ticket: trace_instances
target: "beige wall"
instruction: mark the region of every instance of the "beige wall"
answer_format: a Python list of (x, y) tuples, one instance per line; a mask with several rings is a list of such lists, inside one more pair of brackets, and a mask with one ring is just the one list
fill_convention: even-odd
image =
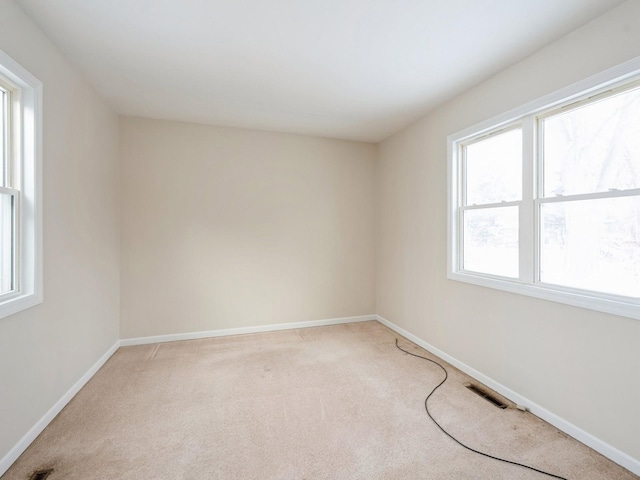
[(117, 171), (118, 145), (118, 120), (90, 88), (69, 66), (66, 61), (30, 20), (10, 0), (0, 0), (0, 48), (43, 82), (44, 94), (43, 196), (44, 214), (44, 303), (15, 315), (0, 319), (0, 460), (118, 339), (119, 297), (119, 240)]
[(640, 55), (640, 2), (634, 0), (627, 3), (457, 98), (380, 145), (377, 190), (378, 225), (377, 236), (377, 308), (379, 314), (454, 357), (635, 458), (640, 460), (640, 416), (636, 413), (640, 400), (640, 322), (633, 320), (448, 280), (446, 276), (447, 182), (446, 136), (450, 134), (636, 56)]
[(271, 133), (124, 117), (121, 121), (122, 183), (122, 338), (201, 331), (363, 315), (375, 313), (374, 220), (375, 145), (294, 135)]

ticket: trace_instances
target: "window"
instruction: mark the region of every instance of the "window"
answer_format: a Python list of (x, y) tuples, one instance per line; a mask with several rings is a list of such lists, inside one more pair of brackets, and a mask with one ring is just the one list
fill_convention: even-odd
[(41, 143), (40, 139), (41, 111), (41, 83), (0, 50), (0, 318), (32, 306), (42, 301), (41, 255), (40, 182), (39, 176)]
[(640, 319), (640, 58), (632, 61), (449, 137), (450, 200), (449, 205), (449, 278)]

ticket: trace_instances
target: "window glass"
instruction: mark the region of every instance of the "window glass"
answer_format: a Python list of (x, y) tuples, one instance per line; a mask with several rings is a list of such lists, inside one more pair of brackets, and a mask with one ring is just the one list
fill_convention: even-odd
[(629, 189), (640, 188), (640, 87), (545, 118), (542, 122), (544, 162), (544, 196), (568, 195)]
[(541, 205), (541, 247), (540, 276), (542, 282), (588, 290), (640, 298), (640, 196), (623, 197), (548, 203)]
[(13, 207), (12, 205), (13, 199), (11, 194), (0, 193), (0, 294), (4, 294), (13, 290), (13, 254), (14, 250), (13, 239)]
[(495, 275), (517, 278), (519, 269), (518, 230), (518, 207), (499, 207), (468, 210), (464, 211), (464, 249), (463, 268), (467, 270)]
[(518, 128), (481, 139), (465, 146), (466, 190), (466, 205), (477, 205), (520, 200), (522, 195), (522, 130)]

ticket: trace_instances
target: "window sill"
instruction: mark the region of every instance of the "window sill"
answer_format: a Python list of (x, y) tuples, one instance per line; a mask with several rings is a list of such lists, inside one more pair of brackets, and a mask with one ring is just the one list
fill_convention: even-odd
[(17, 294), (10, 296), (8, 296), (4, 299), (0, 301), (0, 318), (2, 318), (15, 314), (39, 304), (43, 302), (43, 298), (41, 294), (29, 293), (31, 294)]
[(640, 320), (640, 303), (631, 299), (627, 300), (622, 297), (608, 296), (593, 296), (586, 292), (575, 292), (562, 290), (557, 287), (544, 285), (534, 285), (492, 277), (460, 272), (449, 272), (448, 279), (499, 290), (551, 301), (592, 310)]

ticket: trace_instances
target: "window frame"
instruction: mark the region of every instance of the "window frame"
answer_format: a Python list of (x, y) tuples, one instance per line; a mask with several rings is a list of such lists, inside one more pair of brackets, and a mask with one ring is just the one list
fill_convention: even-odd
[(0, 50), (0, 76), (3, 88), (10, 91), (10, 142), (6, 186), (0, 186), (1, 191), (13, 197), (13, 290), (0, 295), (0, 319), (36, 305), (43, 301), (42, 254), (42, 182), (41, 178), (42, 158), (42, 83), (4, 52)]
[[(607, 95), (640, 81), (640, 56), (629, 61), (537, 99), (519, 107), (450, 135), (447, 139), (448, 173), (448, 249), (447, 275), (449, 279), (622, 316), (640, 320), (640, 299), (579, 289), (540, 282), (539, 274), (540, 270), (540, 207), (542, 203), (567, 200), (573, 196), (560, 197), (556, 200), (544, 196), (542, 190), (542, 162), (537, 161), (542, 139), (538, 132), (541, 120), (566, 107), (591, 101), (595, 97)], [(464, 192), (463, 146), (490, 135), (506, 131), (521, 125), (523, 134), (522, 201), (504, 203), (500, 205), (519, 204), (520, 228), (519, 236), (520, 256), (519, 278), (515, 279), (490, 274), (473, 272), (462, 269), (463, 230)], [(579, 194), (583, 197), (612, 197), (630, 195), (628, 191)]]

